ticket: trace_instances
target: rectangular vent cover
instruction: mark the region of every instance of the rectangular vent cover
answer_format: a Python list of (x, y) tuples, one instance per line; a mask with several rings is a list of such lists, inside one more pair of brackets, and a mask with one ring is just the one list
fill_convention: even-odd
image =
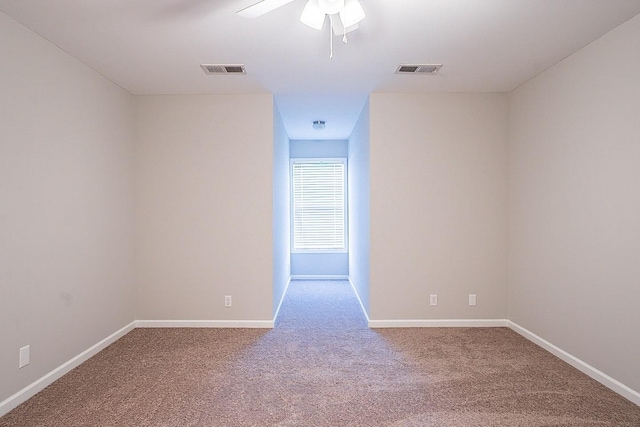
[(246, 74), (246, 71), (244, 65), (240, 64), (227, 65), (217, 64), (202, 64), (201, 67), (206, 74), (211, 74), (215, 75), (222, 74)]
[(436, 75), (442, 66), (442, 64), (402, 64), (397, 67), (396, 74), (417, 74), (432, 75)]

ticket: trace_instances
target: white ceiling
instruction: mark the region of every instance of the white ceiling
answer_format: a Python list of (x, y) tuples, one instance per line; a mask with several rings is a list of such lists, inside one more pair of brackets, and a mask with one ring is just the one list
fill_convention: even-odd
[[(334, 58), (329, 60), (329, 30), (320, 32), (307, 27), (297, 20), (307, 0), (298, 0), (257, 19), (243, 19), (234, 13), (258, 0), (0, 0), (0, 10), (20, 22), (133, 94), (273, 93), (291, 139), (347, 139), (370, 92), (509, 92), (640, 12), (640, 0), (360, 0), (367, 14), (359, 29), (349, 35), (345, 46), (338, 37), (334, 38)], [(437, 76), (409, 76), (393, 74), (399, 63), (443, 63), (443, 67)], [(202, 63), (243, 63), (248, 75), (232, 76), (208, 76), (199, 68)], [(328, 126), (322, 131), (313, 131), (311, 121), (326, 120)]]

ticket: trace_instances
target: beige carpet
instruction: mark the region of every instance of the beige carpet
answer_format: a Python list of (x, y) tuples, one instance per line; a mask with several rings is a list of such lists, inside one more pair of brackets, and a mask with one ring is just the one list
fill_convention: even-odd
[(275, 330), (219, 329), (136, 329), (1, 419), (0, 426), (445, 426), (640, 426), (640, 408), (506, 328), (442, 328), (369, 330), (347, 282), (292, 282)]

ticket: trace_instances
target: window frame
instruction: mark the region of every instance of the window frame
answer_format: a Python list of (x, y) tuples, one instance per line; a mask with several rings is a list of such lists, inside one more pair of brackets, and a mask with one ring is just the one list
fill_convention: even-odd
[[(348, 253), (349, 246), (348, 241), (349, 234), (348, 229), (348, 163), (346, 157), (324, 157), (322, 158), (290, 158), (290, 172), (289, 170), (290, 188), (290, 252), (296, 254)], [(294, 171), (294, 164), (298, 163), (324, 163), (322, 162), (341, 163), (343, 167), (343, 236), (344, 248), (296, 248), (295, 243), (295, 194)]]

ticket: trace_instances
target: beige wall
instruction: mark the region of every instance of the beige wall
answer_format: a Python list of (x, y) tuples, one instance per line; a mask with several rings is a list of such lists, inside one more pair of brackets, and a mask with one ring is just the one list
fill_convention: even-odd
[[(371, 319), (489, 319), (506, 317), (507, 153), (507, 96), (503, 94), (385, 94), (371, 94), (370, 107), (371, 132), (370, 137), (370, 313)], [(468, 293), (477, 293), (478, 306), (468, 307)], [(428, 306), (430, 293), (438, 294), (439, 304), (436, 308)]]
[[(216, 96), (146, 96), (137, 98), (136, 193), (136, 248), (137, 318), (145, 320), (271, 320), (273, 315), (272, 294), (273, 248), (272, 244), (273, 166), (273, 101), (271, 95), (220, 95)], [(224, 308), (224, 295), (233, 296), (233, 307)]]
[[(0, 205), (0, 366), (0, 402), (134, 320), (132, 253), (133, 215), (133, 172), (132, 161), (134, 129), (132, 96), (0, 12)], [(26, 345), (31, 345), (31, 364), (18, 370), (18, 349)]]
[(640, 16), (637, 16), (510, 94), (510, 217), (509, 318), (559, 347), (636, 390), (640, 389), (640, 210)]

